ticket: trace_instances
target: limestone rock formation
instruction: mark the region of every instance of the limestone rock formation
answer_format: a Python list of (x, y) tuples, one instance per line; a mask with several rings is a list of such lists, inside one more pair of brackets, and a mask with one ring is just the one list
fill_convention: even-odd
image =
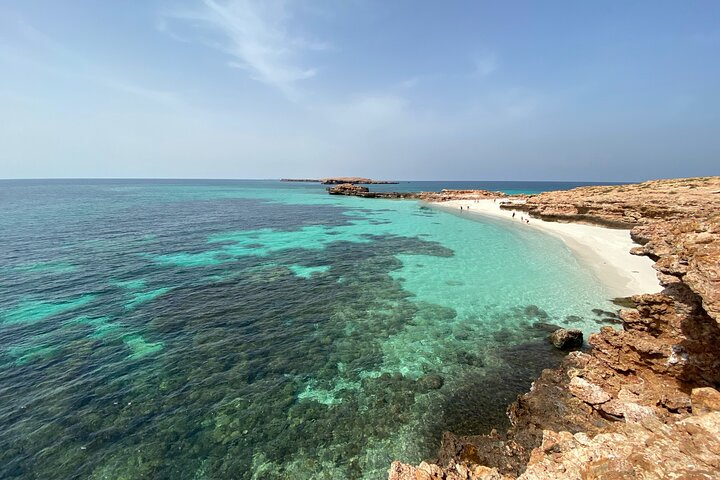
[(327, 189), (330, 195), (360, 195), (369, 192), (369, 189), (366, 187), (356, 185), (349, 183), (342, 183), (335, 186)]
[(459, 190), (443, 189), (439, 192), (422, 192), (417, 195), (419, 199), (430, 202), (440, 202), (452, 200), (501, 199), (509, 196), (501, 192), (497, 192), (485, 190)]
[[(444, 189), (439, 192), (378, 192), (370, 191), (365, 187), (356, 187), (355, 183), (346, 182), (327, 189), (330, 194), (337, 194), (358, 196), (368, 198), (403, 199), (415, 199), (430, 202), (440, 202), (459, 199), (467, 200), (486, 199), (495, 199), (507, 197), (507, 195), (501, 192), (495, 192), (484, 190), (452, 190)], [(370, 182), (373, 183), (394, 183), (392, 182)], [(523, 195), (518, 197), (527, 197)]]
[(497, 469), (481, 466), (477, 466), (470, 468), (461, 464), (453, 463), (446, 468), (442, 468), (436, 465), (423, 462), (417, 467), (406, 465), (399, 462), (393, 462), (390, 469), (388, 480), (511, 480), (511, 478), (500, 474)]
[(520, 208), (535, 217), (547, 220), (584, 222), (618, 228), (631, 228), (638, 225), (659, 221), (674, 221), (692, 218), (708, 218), (720, 212), (720, 177), (693, 178), (664, 180), (655, 180), (631, 185), (581, 187), (569, 190), (546, 192), (532, 196)]
[(318, 183), (330, 185), (337, 185), (346, 183), (355, 184), (395, 184), (400, 183), (395, 181), (380, 181), (362, 177), (328, 177), (320, 179), (296, 178), (284, 178), (280, 180), (283, 182), (297, 182)]
[(568, 350), (580, 348), (583, 344), (583, 334), (581, 330), (575, 329), (568, 329), (560, 328), (551, 333), (549, 337), (550, 342), (557, 348), (563, 350)]
[[(720, 412), (714, 411), (683, 419), (668, 425), (653, 417), (649, 417), (639, 422), (614, 424), (605, 431), (593, 436), (583, 433), (557, 432), (546, 430), (542, 432), (542, 443), (532, 452), (525, 471), (517, 480), (543, 480), (610, 479), (641, 478), (651, 480), (660, 480), (670, 478), (703, 479), (716, 479), (720, 470), (720, 443), (717, 438), (717, 433), (720, 429)], [(422, 462), (417, 468), (394, 461), (390, 469), (389, 480), (504, 480), (516, 478), (504, 475), (494, 468), (453, 463), (444, 468)]]
[(342, 184), (346, 183), (355, 184), (396, 184), (399, 182), (391, 181), (385, 181), (373, 180), (368, 178), (360, 177), (329, 177), (318, 180), (323, 184)]
[(668, 425), (653, 417), (649, 417), (641, 422), (615, 424), (606, 431), (592, 437), (584, 433), (577, 433), (544, 431), (542, 445), (533, 451), (526, 471), (518, 479), (547, 480), (574, 479), (622, 479), (626, 478), (661, 479), (675, 478), (698, 479), (716, 479), (720, 470), (720, 445), (716, 435), (720, 428), (720, 413), (713, 412), (687, 418)]

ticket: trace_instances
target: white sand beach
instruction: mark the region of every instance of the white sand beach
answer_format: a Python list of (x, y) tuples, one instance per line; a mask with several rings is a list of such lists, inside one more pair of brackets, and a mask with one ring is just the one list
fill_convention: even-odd
[(517, 228), (532, 228), (555, 236), (562, 240), (578, 259), (584, 264), (588, 265), (613, 296), (624, 297), (636, 294), (661, 292), (662, 288), (652, 266), (654, 262), (649, 258), (629, 254), (630, 249), (637, 245), (632, 240), (628, 230), (611, 229), (597, 226), (574, 223), (549, 222), (529, 217), (530, 224), (521, 221), (521, 217), (528, 218), (525, 212), (517, 210), (514, 219), (511, 210), (500, 209), (500, 203), (489, 199), (477, 201), (471, 200), (456, 200), (432, 203), (438, 207), (459, 212), (460, 206), (464, 207), (463, 215), (489, 216), (517, 224)]

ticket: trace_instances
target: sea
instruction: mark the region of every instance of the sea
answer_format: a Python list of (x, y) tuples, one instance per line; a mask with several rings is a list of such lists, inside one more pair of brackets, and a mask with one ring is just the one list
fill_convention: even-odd
[[(0, 479), (384, 479), (393, 459), (413, 464), (434, 456), (444, 430), (467, 436), (507, 428), (506, 406), (527, 389), (542, 369), (557, 365), (563, 356), (545, 340), (554, 326), (579, 328), (588, 333), (611, 321), (615, 308), (604, 285), (556, 238), (508, 221), (467, 217), (414, 201), (328, 196), (323, 185), (262, 180), (0, 180)], [(446, 188), (480, 188), (520, 194), (571, 188), (589, 183), (529, 182), (405, 182), (370, 187), (377, 190), (430, 191)]]

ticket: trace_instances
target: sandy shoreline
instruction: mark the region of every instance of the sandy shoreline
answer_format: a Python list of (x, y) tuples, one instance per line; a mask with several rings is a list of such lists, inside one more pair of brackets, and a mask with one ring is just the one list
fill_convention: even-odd
[[(653, 262), (650, 258), (631, 255), (629, 251), (635, 244), (630, 237), (629, 230), (620, 230), (582, 224), (551, 222), (530, 218), (530, 224), (520, 221), (521, 217), (528, 218), (527, 213), (517, 210), (514, 219), (510, 210), (500, 210), (500, 203), (489, 199), (477, 200), (454, 200), (443, 202), (432, 202), (434, 206), (459, 212), (463, 205), (463, 215), (492, 217), (517, 224), (518, 228), (532, 228), (555, 236), (562, 240), (566, 245), (581, 262), (588, 266), (614, 297), (623, 297), (644, 293), (656, 293), (662, 290), (656, 271), (652, 268)], [(469, 206), (469, 210), (464, 209)]]

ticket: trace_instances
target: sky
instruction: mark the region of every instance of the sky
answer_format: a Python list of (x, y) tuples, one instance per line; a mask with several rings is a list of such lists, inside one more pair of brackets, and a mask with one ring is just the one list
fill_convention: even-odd
[(267, 178), (353, 175), (384, 179), (423, 180), (536, 180), (635, 181), (656, 178), (720, 175), (720, 1), (585, 1), (273, 0), (179, 0), (107, 1), (3, 0), (0, 4), (0, 178)]

